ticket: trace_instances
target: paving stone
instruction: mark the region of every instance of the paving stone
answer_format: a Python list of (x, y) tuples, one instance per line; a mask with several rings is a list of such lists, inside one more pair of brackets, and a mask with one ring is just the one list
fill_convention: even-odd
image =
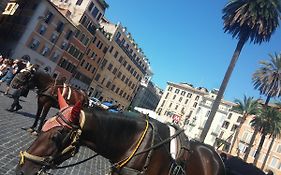
[[(21, 128), (28, 127), (32, 126), (37, 107), (36, 100), (36, 94), (31, 91), (27, 98), (22, 98), (25, 100), (20, 102), (23, 107), (24, 108), (20, 111), (13, 113), (11, 113), (5, 110), (9, 107), (12, 102), (12, 99), (6, 96), (0, 96), (0, 161), (0, 175), (14, 175), (16, 166), (18, 164), (19, 158), (18, 156), (20, 151), (25, 150), (29, 147), (36, 137), (32, 136)], [(106, 159), (100, 156), (98, 156), (93, 159), (80, 165), (64, 169), (49, 171), (54, 175), (105, 175), (107, 171), (110, 164)], [(91, 150), (87, 148), (81, 148), (79, 152), (75, 157), (66, 161), (61, 165), (67, 165), (82, 160), (91, 156), (95, 153)], [(57, 111), (57, 109), (51, 109), (51, 110), (48, 116), (53, 116)]]

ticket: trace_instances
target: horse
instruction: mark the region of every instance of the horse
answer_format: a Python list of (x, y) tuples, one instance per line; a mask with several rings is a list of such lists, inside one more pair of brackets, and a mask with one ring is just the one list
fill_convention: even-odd
[[(156, 120), (150, 118), (143, 114), (139, 114), (135, 117), (124, 113), (112, 113), (108, 111), (96, 108), (82, 108), (79, 102), (72, 106), (70, 106), (64, 101), (59, 100), (60, 108), (60, 112), (45, 123), (40, 134), (37, 138), (26, 151), (20, 152), (20, 160), (16, 170), (16, 175), (24, 175), (45, 174), (50, 169), (56, 169), (63, 162), (76, 154), (79, 150), (80, 146), (86, 146), (100, 155), (108, 159), (112, 164), (110, 173), (113, 175), (208, 175), (225, 175), (225, 169), (222, 160), (216, 151), (211, 147), (197, 141), (189, 140), (187, 138), (181, 130), (177, 130), (171, 137), (170, 134), (169, 126)], [(179, 151), (173, 159), (169, 151), (172, 139), (178, 140), (180, 136), (185, 139), (179, 139), (185, 143), (177, 145)], [(62, 98), (59, 92), (57, 97)]]
[[(29, 89), (35, 89), (36, 87), (37, 93), (37, 110), (34, 121), (33, 125), (29, 128), (27, 130), (36, 134), (40, 131), (42, 127), (46, 117), (51, 107), (58, 108), (57, 95), (57, 90), (58, 88), (62, 90), (68, 101), (68, 103), (74, 105), (77, 101), (81, 101), (86, 107), (88, 103), (88, 95), (83, 91), (70, 86), (64, 84), (58, 80), (53, 79), (49, 74), (43, 71), (37, 69), (33, 69), (33, 65), (16, 74), (11, 84), (13, 88), (17, 89), (16, 88), (25, 84), (28, 84)], [(38, 127), (36, 131), (36, 128), (40, 118), (40, 122)]]

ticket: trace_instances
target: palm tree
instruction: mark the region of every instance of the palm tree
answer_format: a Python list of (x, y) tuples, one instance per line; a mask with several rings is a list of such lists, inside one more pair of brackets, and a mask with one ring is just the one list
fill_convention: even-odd
[(265, 41), (267, 42), (270, 40), (271, 36), (279, 25), (279, 21), (281, 14), (281, 5), (280, 0), (260, 0), (256, 1), (250, 0), (232, 0), (224, 7), (223, 12), (224, 27), (224, 31), (231, 34), (233, 38), (237, 38), (238, 42), (230, 63), (228, 67), (227, 71), (222, 82), (217, 96), (212, 107), (211, 112), (209, 116), (205, 126), (200, 137), (200, 141), (204, 141), (215, 115), (231, 75), (239, 56), (242, 49), (245, 43), (249, 40), (255, 44), (260, 44)]
[[(274, 143), (276, 138), (280, 138), (281, 136), (281, 116), (280, 112), (278, 113), (280, 114), (276, 116), (272, 116), (273, 120), (270, 132), (270, 137), (272, 137), (270, 144), (265, 157), (263, 161), (263, 163), (261, 167), (262, 171), (264, 168), (266, 163), (272, 148), (273, 144)], [(280, 111), (281, 104), (277, 104), (279, 107), (279, 111)]]
[(251, 122), (252, 126), (256, 127), (254, 128), (259, 128), (259, 132), (261, 133), (261, 137), (257, 150), (255, 154), (255, 159), (253, 164), (256, 165), (260, 155), (260, 152), (262, 148), (264, 142), (267, 135), (271, 133), (274, 130), (276, 123), (277, 120), (280, 120), (279, 113), (280, 112), (271, 107), (266, 107), (261, 114), (261, 115), (256, 116)]
[[(281, 94), (281, 55), (275, 54), (274, 56), (270, 54), (271, 60), (270, 62), (264, 61), (260, 61), (261, 67), (253, 74), (252, 81), (253, 79), (254, 88), (259, 90), (261, 94), (263, 94), (267, 96), (264, 106), (266, 108), (271, 98), (271, 97), (278, 96), (278, 98)], [(249, 144), (249, 146), (245, 154), (244, 160), (247, 160), (249, 154), (254, 141), (257, 133), (258, 131), (255, 130), (253, 135)]]
[(233, 137), (233, 142), (231, 146), (230, 153), (231, 153), (238, 136), (239, 133), (242, 125), (243, 125), (246, 120), (248, 116), (257, 114), (259, 109), (259, 104), (257, 100), (253, 100), (255, 99), (252, 97), (248, 97), (244, 95), (244, 99), (243, 100), (235, 99), (235, 101), (234, 101), (237, 105), (233, 107), (233, 110), (238, 111), (242, 113), (242, 119), (240, 123), (235, 132), (234, 139)]
[(260, 62), (261, 66), (253, 75), (252, 81), (253, 79), (254, 88), (259, 90), (261, 94), (268, 96), (265, 102), (266, 107), (269, 102), (271, 97), (277, 96), (278, 98), (281, 94), (281, 54), (276, 54), (275, 52), (275, 55), (273, 55), (269, 54), (270, 58), (271, 58), (270, 62), (266, 61), (262, 61)]

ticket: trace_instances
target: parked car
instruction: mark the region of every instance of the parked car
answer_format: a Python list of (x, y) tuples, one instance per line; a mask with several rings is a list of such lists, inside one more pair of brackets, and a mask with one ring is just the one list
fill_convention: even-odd
[(98, 99), (94, 97), (90, 97), (89, 100), (89, 106), (91, 107), (95, 106), (93, 105), (100, 106), (101, 104), (101, 103)]
[(109, 112), (119, 112), (118, 107), (117, 105), (111, 102), (106, 101), (101, 103), (101, 107), (105, 108), (103, 109), (108, 109)]

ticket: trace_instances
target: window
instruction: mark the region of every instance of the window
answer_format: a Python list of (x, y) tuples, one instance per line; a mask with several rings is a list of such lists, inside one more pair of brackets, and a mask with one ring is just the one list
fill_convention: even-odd
[(188, 102), (188, 99), (186, 99), (185, 104), (189, 103)]
[(271, 161), (270, 166), (275, 168), (276, 166), (277, 168), (277, 164), (279, 161), (279, 159), (275, 157), (272, 157)]
[(52, 13), (49, 11), (48, 11), (44, 19), (45, 19), (45, 23), (49, 24), (51, 21), (53, 17), (53, 13)]
[(164, 99), (161, 105), (161, 107), (163, 107), (165, 103), (165, 101)]
[(58, 35), (57, 35), (54, 33), (53, 33), (50, 38), (50, 41), (53, 43), (55, 43), (58, 37)]
[(181, 91), (178, 89), (176, 89), (175, 92), (177, 94)]
[(103, 14), (101, 13), (100, 12), (96, 19), (99, 21)]
[(57, 52), (55, 52), (52, 54), (51, 61), (56, 62), (57, 62), (58, 58), (59, 60), (60, 54)]
[(110, 53), (112, 53), (114, 47), (112, 45), (111, 48), (109, 50)]
[(172, 103), (170, 103), (169, 106), (170, 108), (172, 105)]
[(119, 70), (117, 77), (120, 78), (122, 74)]
[(119, 39), (121, 37), (121, 33), (118, 31), (115, 37), (117, 39)]
[(181, 96), (179, 99), (179, 102), (181, 102), (183, 98)]
[(64, 27), (64, 23), (60, 21), (57, 23), (56, 31), (60, 33), (61, 32), (62, 32)]
[(112, 85), (111, 90), (114, 91), (114, 90), (116, 86), (117, 85)]
[(118, 54), (119, 54), (117, 50), (114, 55), (115, 58), (117, 58)]
[(118, 61), (119, 61), (121, 64), (124, 58), (121, 56), (120, 56)]
[(231, 129), (232, 132), (233, 130), (233, 132), (239, 127), (237, 125), (233, 125)]
[(92, 2), (91, 2), (88, 8), (88, 11), (91, 11), (93, 8), (94, 7), (94, 3)]
[(228, 118), (229, 119), (231, 119), (232, 115), (232, 113), (229, 113)]
[(198, 103), (196, 101), (193, 105), (194, 108), (196, 108)]
[(48, 54), (50, 49), (46, 46), (42, 49), (41, 55), (46, 56)]
[(112, 72), (114, 74), (116, 74), (117, 70), (117, 68), (114, 68)]
[(168, 91), (172, 91), (172, 89), (174, 88), (170, 87), (169, 86)]
[(242, 121), (242, 117), (240, 115), (237, 120), (238, 124), (239, 123)]
[(246, 142), (244, 143), (249, 143), (252, 136), (252, 133), (248, 132), (244, 132), (241, 138), (241, 141)]
[(100, 77), (100, 74), (97, 74), (95, 78), (96, 81), (99, 81)]
[(222, 128), (223, 128), (227, 129), (230, 123), (226, 121), (225, 120), (222, 126)]
[(108, 89), (111, 84), (111, 81), (108, 81), (106, 85), (106, 86)]
[(173, 97), (173, 101), (176, 97), (176, 96), (175, 94)]
[(80, 5), (79, 6), (82, 4), (83, 0), (77, 0), (76, 5)]
[(281, 153), (281, 146), (280, 143), (277, 147), (276, 152)]
[(41, 25), (39, 29), (38, 28), (38, 32), (40, 35), (44, 35), (47, 29), (48, 28), (44, 25)]
[(68, 43), (66, 42), (62, 42), (61, 47), (62, 50), (66, 50), (68, 45)]
[(94, 7), (94, 8), (91, 14), (92, 14), (93, 17), (96, 18), (98, 13), (99, 13), (99, 11), (97, 7)]
[(182, 91), (181, 94), (182, 95), (184, 96), (186, 93), (185, 91)]
[(108, 70), (111, 71), (113, 66), (111, 63), (108, 65)]
[(199, 100), (199, 96), (197, 95), (195, 99), (197, 102)]
[(66, 34), (65, 38), (68, 40), (72, 37), (73, 33), (73, 31), (72, 30), (68, 30), (67, 34)]
[(117, 88), (115, 91), (116, 94), (119, 92), (120, 88)]
[(189, 92), (187, 95), (188, 98), (191, 98), (192, 96), (191, 92), (190, 94)]
[(36, 50), (40, 44), (40, 42), (36, 39), (33, 38), (31, 42), (29, 47), (33, 50)]

